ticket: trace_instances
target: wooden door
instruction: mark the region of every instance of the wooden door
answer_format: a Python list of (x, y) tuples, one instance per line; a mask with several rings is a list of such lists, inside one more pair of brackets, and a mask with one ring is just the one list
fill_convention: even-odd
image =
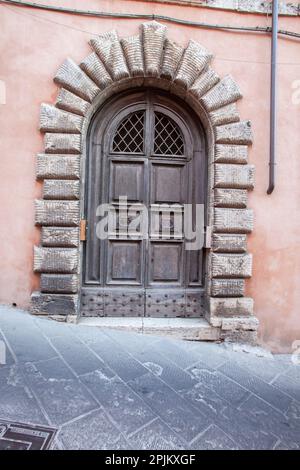
[[(205, 167), (203, 143), (200, 132), (188, 114), (178, 106), (173, 110), (168, 99), (156, 93), (147, 92), (134, 95), (135, 104), (129, 99), (115, 103), (91, 130), (88, 166), (86, 209), (88, 230), (84, 256), (85, 268), (81, 296), (81, 313), (86, 316), (140, 316), (173, 317), (202, 316), (203, 279), (203, 250), (187, 251), (184, 235), (184, 204), (205, 203)], [(100, 229), (104, 233), (99, 240)]]

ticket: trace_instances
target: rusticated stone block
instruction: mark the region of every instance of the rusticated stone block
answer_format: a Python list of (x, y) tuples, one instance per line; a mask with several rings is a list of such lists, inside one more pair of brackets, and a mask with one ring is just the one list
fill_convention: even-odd
[(60, 226), (78, 226), (80, 219), (80, 212), (79, 201), (60, 201), (40, 200), (36, 200), (35, 203), (36, 208), (35, 215), (35, 221), (37, 225)]
[(233, 103), (220, 108), (216, 110), (209, 113), (210, 119), (211, 122), (213, 126), (216, 126), (230, 123), (237, 122), (240, 120), (239, 112), (238, 111), (235, 103)]
[(78, 296), (73, 294), (43, 294), (39, 292), (34, 292), (31, 297), (31, 304), (30, 309), (31, 313), (38, 315), (46, 315), (50, 316), (55, 315), (63, 315), (61, 316), (73, 315), (77, 313)]
[(87, 76), (74, 61), (68, 58), (64, 62), (60, 67), (57, 72), (54, 78), (55, 83), (61, 86), (74, 93), (85, 100), (90, 102), (93, 100), (100, 90), (96, 84), (91, 80)]
[(220, 298), (212, 297), (209, 299), (210, 313), (211, 317), (230, 317), (249, 316), (253, 316), (253, 299), (248, 297), (226, 298)]
[(182, 60), (178, 68), (174, 81), (185, 88), (189, 88), (200, 74), (208, 65), (212, 58), (212, 54), (208, 52), (205, 48), (195, 41), (190, 40), (188, 45), (183, 54)]
[(214, 252), (227, 253), (245, 253), (247, 250), (247, 235), (241, 234), (222, 234), (214, 233), (212, 239), (212, 248)]
[(44, 181), (43, 190), (43, 195), (44, 199), (71, 199), (69, 200), (75, 199), (79, 199), (80, 195), (80, 185), (78, 180), (56, 180), (48, 179)]
[(54, 106), (44, 103), (42, 103), (40, 113), (40, 130), (43, 132), (75, 133), (80, 133), (82, 128), (83, 122), (83, 118), (75, 114), (70, 113), (59, 109)]
[(55, 273), (75, 273), (77, 269), (78, 265), (78, 250), (71, 248), (50, 248), (34, 246), (34, 272)]
[(211, 295), (214, 297), (235, 297), (244, 296), (245, 285), (245, 281), (242, 279), (213, 279), (211, 286)]
[(212, 253), (212, 278), (247, 278), (251, 277), (252, 269), (252, 255), (248, 254), (226, 254)]
[(221, 164), (217, 163), (215, 166), (215, 188), (232, 188), (249, 189), (253, 189), (254, 185), (254, 165), (243, 165), (225, 164)]
[(84, 59), (80, 64), (80, 68), (96, 83), (98, 87), (102, 90), (112, 83), (112, 79), (105, 68), (103, 64), (98, 57), (96, 53), (93, 52)]
[(202, 97), (200, 101), (201, 101), (207, 111), (213, 111), (222, 107), (229, 104), (233, 103), (242, 97), (241, 91), (236, 83), (230, 75), (227, 75)]
[(229, 163), (242, 164), (246, 164), (248, 160), (248, 147), (245, 145), (230, 145), (216, 144), (215, 149), (215, 161), (218, 163)]
[(163, 25), (155, 21), (144, 23), (141, 25), (142, 31), (143, 45), (144, 55), (145, 69), (144, 71), (146, 76), (159, 76), (164, 44), (167, 28)]
[(51, 227), (43, 226), (41, 233), (41, 243), (43, 246), (56, 247), (77, 247), (79, 244), (79, 228), (77, 227), (72, 228), (60, 227)]
[(36, 168), (37, 178), (43, 179), (48, 178), (75, 179), (79, 179), (80, 175), (80, 156), (76, 155), (56, 155), (38, 154), (37, 159), (37, 166)]
[(134, 36), (128, 37), (121, 40), (121, 44), (123, 49), (126, 60), (131, 76), (144, 76), (143, 52), (140, 35), (136, 35)]
[(215, 189), (214, 194), (214, 204), (216, 207), (243, 208), (247, 208), (247, 190), (233, 189)]
[(100, 38), (91, 39), (90, 43), (92, 47), (98, 55), (102, 61), (112, 77), (114, 81), (129, 77), (129, 73), (117, 32), (114, 30), (103, 34), (98, 37)]
[(87, 112), (90, 107), (90, 103), (84, 100), (73, 93), (63, 88), (61, 88), (56, 99), (55, 103), (56, 107), (72, 113), (84, 116)]
[(40, 288), (42, 293), (57, 293), (55, 294), (64, 293), (76, 293), (78, 290), (78, 276), (75, 274), (41, 274)]
[(215, 85), (220, 81), (220, 78), (216, 73), (211, 67), (207, 67), (195, 81), (189, 89), (189, 92), (195, 96), (199, 99), (208, 91)]
[(164, 48), (164, 52), (162, 65), (161, 72), (161, 77), (173, 80), (179, 63), (181, 59), (184, 49), (183, 47), (172, 41), (166, 39)]
[(57, 153), (78, 154), (81, 152), (81, 134), (50, 133), (46, 133), (44, 138), (45, 148), (45, 153)]
[(250, 233), (253, 229), (253, 211), (250, 209), (242, 209), (220, 208), (215, 208), (214, 213), (215, 213), (214, 222), (214, 228), (215, 232), (234, 233)]
[(229, 124), (224, 125), (215, 127), (215, 135), (217, 143), (228, 144), (235, 144), (252, 145), (253, 138), (250, 121), (241, 121), (241, 122)]

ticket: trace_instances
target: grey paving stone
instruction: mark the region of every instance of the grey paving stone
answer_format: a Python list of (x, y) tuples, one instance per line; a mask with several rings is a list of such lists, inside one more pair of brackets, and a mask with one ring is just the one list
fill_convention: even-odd
[(230, 378), (231, 378), (248, 390), (260, 397), (273, 406), (282, 412), (286, 411), (291, 403), (292, 399), (287, 395), (283, 393), (279, 390), (273, 386), (268, 384), (259, 378), (249, 373), (235, 364), (236, 363), (227, 362), (219, 369), (223, 374)]
[(118, 377), (108, 377), (100, 371), (95, 371), (80, 378), (89, 389), (118, 426), (120, 430), (126, 434), (132, 433), (157, 417), (153, 412), (139, 396)]
[(238, 450), (238, 447), (233, 440), (216, 425), (211, 425), (203, 434), (191, 444), (190, 448), (194, 450)]
[(180, 395), (191, 405), (191, 404), (203, 414), (208, 417), (209, 420), (213, 421), (217, 420), (218, 416), (228, 404), (218, 395), (212, 389), (207, 387), (201, 383), (197, 382), (191, 389), (180, 391)]
[(145, 367), (175, 390), (182, 390), (193, 387), (196, 381), (191, 375), (180, 368), (166, 357), (164, 356), (154, 349), (147, 349), (141, 348), (139, 353), (136, 354), (136, 359), (140, 361), (143, 365)]
[(91, 413), (63, 426), (58, 436), (66, 449), (81, 450), (123, 450), (130, 449), (129, 445), (118, 429), (110, 422), (105, 413), (101, 410), (96, 410)]
[(265, 432), (274, 434), (278, 439), (287, 443), (291, 449), (298, 449), (300, 446), (300, 428), (295, 427), (293, 420), (290, 419), (260, 399), (253, 395), (252, 395), (241, 405), (240, 409), (246, 414), (250, 414), (257, 424), (257, 426), (260, 430), (264, 430)]
[(75, 336), (73, 334), (69, 333), (67, 337), (56, 336), (58, 337), (52, 337), (51, 342), (71, 368), (78, 375), (85, 374), (97, 370), (101, 370), (104, 374), (112, 376), (115, 375), (103, 361), (87, 348), (88, 347)]
[(108, 337), (104, 336), (100, 342), (98, 339), (87, 342), (90, 348), (118, 375), (126, 382), (136, 378), (146, 373), (147, 369), (145, 368), (129, 354), (117, 343)]
[(41, 333), (40, 329), (36, 326), (33, 320), (29, 321), (26, 314), (13, 313), (12, 315), (5, 315), (3, 318), (0, 314), (0, 327), (14, 352), (17, 358), (18, 362), (28, 362), (48, 359), (57, 356), (56, 353)]
[(121, 330), (107, 329), (105, 327), (104, 333), (110, 338), (118, 344), (124, 349), (128, 352), (134, 355), (139, 352), (141, 348), (149, 347), (153, 347), (155, 350), (155, 345), (160, 339), (159, 337), (139, 333), (139, 334), (127, 331), (125, 332)]
[(201, 342), (191, 341), (182, 342), (181, 347), (187, 352), (197, 356), (199, 362), (200, 361), (208, 367), (213, 369), (218, 367), (223, 364), (228, 360), (228, 357), (226, 349), (220, 345), (212, 343)]
[(161, 418), (171, 429), (188, 442), (195, 438), (198, 434), (209, 426), (210, 420), (199, 411), (192, 407), (181, 397), (158, 378), (150, 373), (148, 373), (131, 381), (128, 384)]
[(71, 420), (98, 407), (98, 405), (87, 390), (76, 378), (65, 364), (59, 359), (55, 358), (50, 360), (36, 363), (26, 364), (26, 374), (27, 382), (38, 398), (48, 416), (53, 424), (59, 425)]
[[(0, 348), (0, 355), (1, 353), (0, 360), (0, 368), (5, 365), (8, 366), (13, 365), (15, 362), (8, 345), (4, 337), (0, 331), (0, 343), (1, 341)], [(3, 357), (2, 355), (3, 353)]]
[(156, 419), (155, 421), (150, 423), (129, 437), (129, 441), (133, 449), (140, 450), (185, 450), (187, 446), (186, 442), (173, 432), (160, 419)]
[(42, 412), (38, 403), (28, 387), (26, 385), (23, 375), (18, 366), (7, 367), (0, 367), (0, 418), (10, 420), (35, 424), (49, 424), (46, 419), (46, 418)]
[(205, 385), (208, 389), (212, 390), (221, 398), (226, 401), (231, 405), (238, 406), (249, 396), (249, 392), (235, 382), (230, 379), (217, 371), (211, 371), (203, 369), (202, 366), (198, 367), (197, 365), (189, 369), (190, 373), (194, 376), (201, 385)]
[(58, 336), (65, 338), (68, 336), (69, 332), (72, 332), (76, 326), (76, 325), (69, 324), (65, 322), (62, 322), (54, 320), (50, 318), (34, 318), (34, 322), (37, 327), (48, 337), (50, 338)]
[(300, 383), (300, 364), (296, 365), (293, 364), (289, 366), (291, 367), (286, 368), (286, 370), (283, 375), (285, 375)]
[(248, 450), (269, 450), (273, 448), (278, 439), (274, 434), (261, 430), (254, 419), (246, 413), (244, 413), (240, 410), (230, 407), (226, 407), (219, 415), (216, 423), (241, 449)]
[(292, 376), (286, 374), (284, 375), (279, 375), (272, 383), (272, 385), (291, 397), (300, 402), (300, 380), (297, 379)]

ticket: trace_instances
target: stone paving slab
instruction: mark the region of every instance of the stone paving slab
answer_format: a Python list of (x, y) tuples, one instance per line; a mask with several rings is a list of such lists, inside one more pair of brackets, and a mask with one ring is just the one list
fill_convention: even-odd
[(274, 356), (260, 349), (237, 345), (182, 341), (170, 338), (56, 322), (49, 319), (37, 318), (17, 309), (0, 306), (0, 340), (6, 344), (6, 361), (0, 368), (0, 419), (9, 419), (24, 423), (55, 427), (59, 430), (52, 449), (202, 449), (300, 449), (300, 365), (294, 365), (289, 355)]

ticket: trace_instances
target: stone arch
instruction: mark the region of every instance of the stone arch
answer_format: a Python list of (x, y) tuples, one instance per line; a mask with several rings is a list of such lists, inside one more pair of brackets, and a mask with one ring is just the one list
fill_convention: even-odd
[(90, 41), (93, 52), (78, 65), (68, 58), (59, 68), (54, 80), (60, 87), (55, 104), (41, 104), (40, 129), (44, 134), (45, 152), (37, 155), (37, 178), (43, 181), (43, 198), (36, 201), (36, 224), (41, 226), (41, 244), (34, 249), (34, 271), (41, 273), (40, 291), (32, 294), (32, 312), (59, 315), (77, 315), (80, 266), (80, 234), (82, 161), (85, 154), (85, 137), (91, 118), (99, 106), (116, 92), (142, 86), (150, 86), (163, 89), (184, 99), (197, 114), (205, 130), (208, 143), (208, 223), (211, 233), (211, 243), (208, 243), (206, 295), (206, 317), (212, 326), (219, 329), (221, 336), (255, 339), (258, 322), (253, 313), (253, 299), (244, 296), (246, 278), (251, 277), (252, 257), (247, 251), (247, 235), (253, 229), (253, 213), (247, 206), (247, 191), (254, 188), (254, 169), (247, 160), (248, 146), (252, 144), (251, 122), (241, 120), (235, 103), (242, 97), (239, 87), (230, 75), (220, 78), (210, 65), (213, 55), (192, 39), (185, 48), (167, 38), (167, 27), (155, 21), (142, 23), (139, 35), (119, 39), (115, 30)]

